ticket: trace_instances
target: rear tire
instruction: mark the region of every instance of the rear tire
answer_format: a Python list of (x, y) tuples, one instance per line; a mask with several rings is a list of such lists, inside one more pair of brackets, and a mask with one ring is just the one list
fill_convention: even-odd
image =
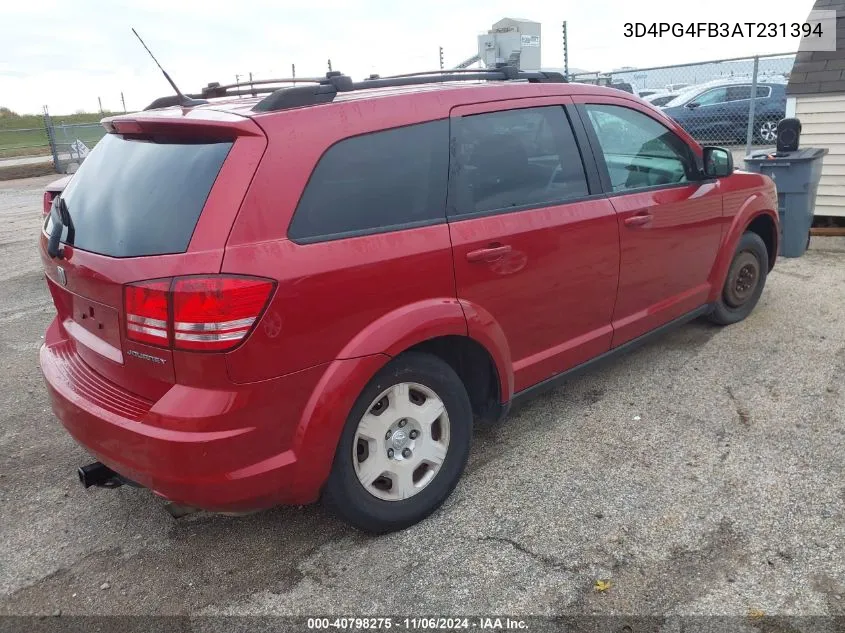
[(420, 352), (406, 352), (390, 362), (368, 383), (351, 410), (339, 441), (331, 473), (324, 490), (323, 501), (335, 514), (362, 531), (379, 534), (403, 529), (424, 519), (440, 506), (455, 488), (468, 460), (472, 431), (472, 409), (465, 387), (453, 369), (438, 357)]
[(777, 141), (777, 127), (778, 121), (774, 119), (764, 119), (756, 122), (754, 129), (754, 140), (756, 144), (770, 146), (775, 145)]
[(721, 295), (709, 317), (710, 321), (719, 325), (729, 325), (743, 320), (752, 312), (758, 301), (764, 288), (768, 270), (768, 252), (765, 244), (760, 236), (752, 232), (747, 232), (742, 235), (731, 263)]

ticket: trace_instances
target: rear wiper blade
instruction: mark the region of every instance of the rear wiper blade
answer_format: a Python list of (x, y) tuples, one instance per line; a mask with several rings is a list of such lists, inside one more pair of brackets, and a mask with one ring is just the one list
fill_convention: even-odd
[(73, 246), (75, 238), (75, 228), (64, 197), (60, 197), (60, 214), (64, 225), (68, 227), (68, 232), (65, 243)]
[(66, 202), (62, 196), (59, 196), (54, 203), (53, 209), (51, 209), (51, 218), (53, 223), (47, 246), (48, 255), (52, 258), (64, 259), (64, 249), (60, 248), (62, 234), (67, 227), (66, 244), (73, 245), (75, 237), (75, 229)]

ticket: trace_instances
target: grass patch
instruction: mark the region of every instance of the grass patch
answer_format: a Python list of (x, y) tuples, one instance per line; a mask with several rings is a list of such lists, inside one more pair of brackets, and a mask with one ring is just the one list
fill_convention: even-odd
[(52, 162), (48, 162), (8, 167), (0, 167), (0, 181), (19, 179), (52, 174), (57, 178), (61, 178), (61, 174), (56, 174)]
[(51, 154), (50, 146), (44, 146), (42, 147), (37, 147), (0, 149), (0, 160), (14, 158), (23, 157), (46, 156)]

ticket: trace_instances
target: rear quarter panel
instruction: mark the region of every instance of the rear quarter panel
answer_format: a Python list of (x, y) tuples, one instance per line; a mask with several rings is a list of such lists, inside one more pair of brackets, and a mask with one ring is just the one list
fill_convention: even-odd
[(437, 336), (466, 333), (466, 322), (456, 297), (449, 230), (444, 218), (441, 224), (313, 243), (301, 244), (287, 239), (290, 220), (316, 163), (328, 148), (347, 137), (448, 117), (448, 106), (431, 95), (417, 95), (408, 108), (398, 108), (394, 99), (373, 99), (318, 106), (259, 116), (255, 119), (267, 131), (268, 147), (230, 235), (221, 272), (256, 275), (278, 280), (277, 290), (263, 318), (246, 343), (226, 356), (230, 378), (237, 383), (262, 380), (340, 358), (355, 358), (371, 354), (394, 353), (423, 340)]

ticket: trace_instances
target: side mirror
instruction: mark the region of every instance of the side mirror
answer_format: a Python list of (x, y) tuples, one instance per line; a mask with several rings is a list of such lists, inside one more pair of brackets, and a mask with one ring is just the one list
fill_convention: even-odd
[(699, 107), (701, 105), (696, 101), (692, 101), (688, 103), (684, 106), (688, 109), (694, 109)]
[(731, 152), (725, 148), (710, 146), (705, 146), (703, 150), (704, 175), (709, 178), (715, 178), (726, 177), (732, 174), (734, 170), (733, 156)]

